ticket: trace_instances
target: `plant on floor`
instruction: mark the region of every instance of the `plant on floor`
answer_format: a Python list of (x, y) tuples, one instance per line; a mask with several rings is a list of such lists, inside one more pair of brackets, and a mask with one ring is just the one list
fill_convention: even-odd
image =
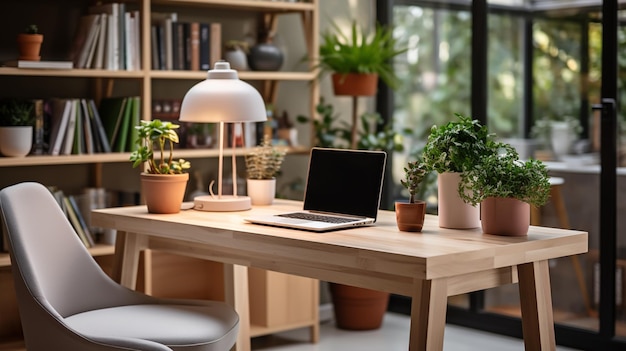
[[(174, 144), (179, 142), (179, 138), (176, 130), (181, 126), (168, 122), (164, 122), (158, 119), (150, 121), (140, 121), (140, 125), (135, 127), (138, 131), (138, 136), (135, 142), (138, 146), (137, 150), (133, 151), (130, 156), (130, 160), (133, 164), (133, 167), (137, 167), (142, 164), (147, 164), (146, 173), (153, 174), (181, 174), (191, 167), (190, 162), (183, 159), (174, 160), (173, 155)], [(159, 158), (154, 157), (155, 148), (159, 153)]]
[[(297, 116), (298, 123), (313, 123), (313, 128), (315, 135), (315, 145), (321, 147), (348, 148), (350, 144), (351, 134), (351, 127), (347, 122), (340, 119), (340, 116), (335, 113), (334, 106), (321, 98), (316, 107), (316, 111), (320, 116), (320, 118), (312, 118), (302, 115)], [(403, 136), (410, 134), (410, 129), (406, 128), (400, 132), (396, 132), (389, 123), (385, 123), (381, 116), (376, 113), (363, 113), (360, 118), (361, 127), (357, 145), (357, 149), (368, 150), (404, 151)]]

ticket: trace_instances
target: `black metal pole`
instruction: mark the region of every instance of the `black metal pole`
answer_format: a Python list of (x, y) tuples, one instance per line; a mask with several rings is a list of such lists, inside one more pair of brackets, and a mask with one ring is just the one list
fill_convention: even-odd
[(617, 243), (616, 230), (616, 133), (617, 127), (615, 102), (617, 94), (617, 9), (618, 11), (617, 0), (604, 0), (602, 8), (602, 86), (601, 90), (602, 102), (601, 133), (600, 213), (600, 304), (599, 308), (600, 324), (600, 334), (603, 339), (612, 339), (615, 335), (615, 322), (616, 284), (615, 279)]
[(471, 5), (472, 15), (471, 63), (472, 67), (471, 84), (471, 105), (472, 117), (480, 121), (483, 125), (487, 125), (487, 67), (488, 49), (487, 45), (488, 35), (488, 9), (486, 0), (473, 0)]

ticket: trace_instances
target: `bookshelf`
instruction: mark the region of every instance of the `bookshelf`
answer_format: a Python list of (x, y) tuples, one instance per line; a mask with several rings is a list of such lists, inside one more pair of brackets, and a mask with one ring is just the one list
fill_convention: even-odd
[[(174, 70), (153, 70), (151, 58), (151, 32), (152, 14), (159, 12), (177, 12), (180, 20), (219, 20), (223, 23), (222, 43), (230, 39), (242, 39), (242, 28), (255, 29), (261, 21), (271, 24), (273, 29), (279, 28), (278, 20), (287, 16), (289, 23), (297, 23), (297, 32), (303, 33), (297, 40), (299, 46), (303, 46), (307, 57), (312, 58), (318, 46), (319, 21), (318, 0), (302, 2), (262, 0), (133, 0), (124, 2), (127, 8), (139, 11), (140, 25), (140, 69), (130, 70), (84, 69), (27, 69), (12, 67), (0, 67), (0, 79), (4, 82), (0, 89), (0, 97), (35, 98), (49, 98), (53, 97), (94, 99), (98, 103), (101, 99), (122, 94), (141, 96), (140, 119), (151, 120), (151, 103), (153, 99), (176, 98), (181, 99), (186, 91), (195, 83), (206, 78), (206, 71)], [(73, 40), (80, 16), (87, 13), (88, 4), (81, 0), (66, 0), (62, 6), (36, 0), (9, 0), (7, 4), (8, 11), (3, 14), (5, 28), (16, 28), (0, 34), (0, 63), (16, 59), (15, 35), (29, 22), (37, 22), (44, 37), (41, 60), (66, 60)], [(103, 167), (118, 166), (130, 169), (129, 152), (73, 155), (31, 155), (21, 158), (0, 157), (0, 188), (21, 179), (26, 180), (31, 169), (41, 177), (50, 176), (51, 182), (63, 177), (60, 173), (66, 172), (76, 179), (86, 186), (103, 186)], [(257, 87), (268, 104), (280, 105), (280, 85), (296, 86), (301, 95), (300, 110), (289, 111), (292, 117), (300, 113), (315, 116), (315, 106), (319, 100), (319, 89), (316, 70), (306, 63), (284, 64), (281, 70), (273, 72), (253, 71), (239, 71), (239, 77)], [(187, 270), (198, 263), (172, 258), (162, 258), (160, 253), (147, 253), (142, 272), (146, 283), (144, 290), (158, 295), (160, 278), (167, 279), (173, 260), (180, 269)], [(0, 350), (21, 350), (19, 319), (15, 317), (14, 300), (0, 293), (0, 312), (10, 308), (14, 313), (0, 320)], [(269, 326), (256, 325), (251, 327), (257, 336), (295, 328), (311, 327), (313, 341), (318, 320), (314, 315), (306, 321), (295, 323), (287, 321)], [(216, 159), (219, 153), (216, 149), (177, 150), (176, 156), (188, 159)], [(12, 287), (10, 273), (10, 261), (7, 253), (0, 252), (0, 278), (2, 286)], [(99, 260), (112, 260), (114, 246), (97, 245), (89, 250)], [(317, 281), (299, 282), (309, 288), (312, 297), (305, 304), (317, 303)], [(309, 146), (290, 148), (289, 155), (308, 155)], [(41, 9), (32, 15), (25, 14), (25, 10), (36, 5)], [(139, 190), (133, 179), (127, 179), (128, 187)], [(235, 154), (242, 156), (248, 149), (238, 149)], [(175, 293), (164, 288), (164, 294)], [(289, 41), (284, 48), (291, 50)]]

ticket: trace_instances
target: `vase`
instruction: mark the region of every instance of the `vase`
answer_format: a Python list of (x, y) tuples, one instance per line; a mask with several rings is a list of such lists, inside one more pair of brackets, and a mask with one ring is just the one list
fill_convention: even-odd
[(275, 197), (276, 187), (276, 178), (270, 179), (247, 179), (247, 195), (250, 197), (252, 205), (271, 205)]
[(33, 144), (33, 126), (7, 126), (5, 127), (0, 127), (0, 153), (5, 156), (12, 157), (23, 157), (29, 154)]
[(426, 210), (426, 202), (419, 200), (413, 203), (410, 203), (406, 201), (395, 201), (395, 210), (397, 226), (400, 231), (413, 232), (421, 232), (423, 227)]
[(574, 130), (570, 127), (569, 123), (565, 122), (557, 121), (553, 121), (550, 125), (550, 140), (553, 153), (556, 158), (559, 159), (563, 156), (569, 154), (571, 148), (576, 139), (576, 135)]
[(232, 69), (239, 71), (248, 71), (247, 59), (246, 55), (244, 51), (240, 49), (236, 49), (234, 50), (229, 50), (224, 53), (224, 59), (229, 62)]
[(280, 69), (283, 62), (284, 56), (281, 50), (275, 45), (268, 41), (264, 42), (261, 42), (255, 45), (250, 49), (250, 53), (248, 55), (248, 64), (250, 68), (255, 71), (276, 71)]
[(527, 235), (530, 222), (530, 205), (517, 199), (513, 198), (487, 197), (481, 204), (481, 224), (483, 233), (488, 234), (507, 236), (523, 236)]
[(189, 177), (189, 173), (177, 174), (155, 174), (141, 173), (141, 190), (149, 213), (168, 214), (179, 213), (185, 195), (186, 187)]
[(438, 211), (439, 227), (454, 229), (470, 229), (480, 227), (480, 205), (473, 206), (464, 202), (458, 194), (458, 188), (460, 180), (460, 173), (456, 172), (446, 172), (438, 174)]

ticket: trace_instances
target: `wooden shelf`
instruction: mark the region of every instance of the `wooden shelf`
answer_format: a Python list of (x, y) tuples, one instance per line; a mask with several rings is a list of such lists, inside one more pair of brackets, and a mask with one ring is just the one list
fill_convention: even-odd
[[(96, 257), (99, 256), (103, 256), (110, 255), (114, 254), (115, 250), (115, 246), (113, 245), (97, 244), (93, 247), (88, 249), (91, 255)], [(10, 267), (11, 265), (10, 259), (8, 253), (0, 253), (0, 267)]]
[(297, 2), (277, 1), (241, 0), (153, 0), (152, 4), (165, 4), (175, 6), (216, 7), (225, 8), (235, 10), (270, 12), (286, 13), (312, 11), (316, 10), (315, 4), (310, 2)]
[[(0, 157), (0, 167), (29, 166), (56, 165), (84, 164), (129, 162), (130, 153), (103, 153), (101, 154), (67, 155), (53, 156), (48, 155), (34, 156), (29, 156), (18, 158), (4, 157)], [(219, 156), (219, 149), (180, 149), (175, 151), (176, 158), (194, 159), (201, 158), (215, 158)], [(308, 154), (310, 148), (304, 147), (289, 148), (288, 154)], [(240, 148), (235, 151), (236, 156), (243, 156), (251, 150), (250, 148)], [(230, 157), (232, 153), (230, 149), (226, 149), (223, 154)]]

